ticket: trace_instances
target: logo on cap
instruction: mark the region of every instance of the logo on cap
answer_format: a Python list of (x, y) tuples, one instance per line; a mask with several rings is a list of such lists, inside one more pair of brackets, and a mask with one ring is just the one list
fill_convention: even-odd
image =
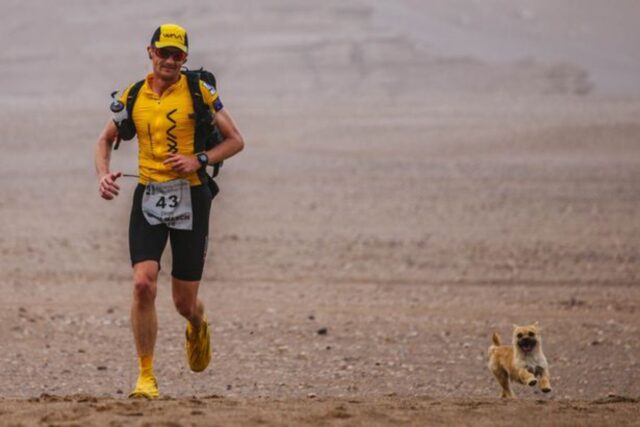
[(162, 36), (162, 38), (174, 38), (179, 40), (183, 42), (184, 40), (182, 35), (181, 34), (169, 33), (163, 33)]
[(188, 49), (188, 37), (185, 29), (175, 24), (164, 24), (156, 29), (151, 39), (151, 45), (157, 48), (170, 47), (176, 47), (185, 52), (186, 53)]

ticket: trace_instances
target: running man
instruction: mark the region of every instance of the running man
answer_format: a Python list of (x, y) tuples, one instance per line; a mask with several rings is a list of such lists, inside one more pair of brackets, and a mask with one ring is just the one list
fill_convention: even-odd
[[(196, 372), (204, 371), (211, 359), (210, 334), (204, 307), (198, 295), (208, 243), (208, 227), (212, 192), (206, 178), (206, 165), (212, 165), (234, 155), (243, 149), (244, 141), (229, 112), (224, 108), (215, 88), (201, 81), (199, 83), (203, 101), (209, 107), (223, 138), (221, 143), (206, 151), (196, 152), (194, 135), (196, 131), (193, 102), (187, 79), (181, 70), (188, 58), (188, 42), (186, 30), (176, 24), (163, 24), (155, 31), (147, 50), (153, 70), (144, 80), (133, 105), (132, 117), (139, 144), (139, 182), (134, 193), (129, 228), (129, 244), (133, 275), (133, 298), (131, 310), (131, 322), (139, 363), (139, 374), (135, 388), (128, 397), (154, 399), (160, 395), (153, 369), (153, 358), (158, 326), (155, 305), (160, 259), (168, 238), (170, 242), (173, 258), (172, 273), (172, 295), (176, 310), (187, 320), (186, 333), (186, 351), (189, 367)], [(123, 174), (109, 170), (112, 145), (118, 136), (118, 128), (113, 120), (108, 120), (97, 142), (95, 163), (99, 184), (99, 195), (109, 201), (119, 194), (120, 188), (116, 181)], [(120, 101), (125, 104), (132, 85), (121, 96)]]

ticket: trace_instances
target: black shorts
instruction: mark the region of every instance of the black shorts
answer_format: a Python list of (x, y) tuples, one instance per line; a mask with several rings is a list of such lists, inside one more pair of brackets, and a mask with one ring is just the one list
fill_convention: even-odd
[(192, 230), (179, 230), (170, 228), (163, 224), (155, 225), (149, 225), (142, 212), (142, 200), (145, 186), (139, 183), (134, 193), (129, 228), (129, 245), (132, 266), (142, 261), (153, 260), (159, 263), (168, 238), (170, 238), (173, 262), (172, 267), (172, 276), (178, 279), (188, 281), (199, 281), (202, 276), (208, 243), (209, 218), (212, 196), (208, 186), (200, 185), (191, 187), (191, 196), (193, 216), (193, 223)]

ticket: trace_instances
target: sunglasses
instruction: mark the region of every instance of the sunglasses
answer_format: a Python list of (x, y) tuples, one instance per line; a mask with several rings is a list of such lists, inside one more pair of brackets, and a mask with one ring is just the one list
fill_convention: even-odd
[(157, 56), (163, 59), (168, 59), (170, 56), (175, 62), (180, 62), (186, 59), (187, 54), (181, 50), (177, 50), (169, 48), (154, 48), (154, 51)]

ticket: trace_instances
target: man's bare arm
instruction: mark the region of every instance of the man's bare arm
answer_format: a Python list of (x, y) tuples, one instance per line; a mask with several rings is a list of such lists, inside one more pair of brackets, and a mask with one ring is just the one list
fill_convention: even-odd
[(121, 176), (121, 172), (111, 173), (109, 169), (112, 147), (114, 142), (117, 137), (117, 129), (115, 123), (110, 119), (105, 126), (97, 141), (95, 155), (95, 165), (97, 176), (99, 180), (99, 193), (103, 199), (110, 200), (117, 196), (120, 188), (116, 183), (117, 178)]
[(224, 109), (215, 114), (216, 123), (224, 139), (222, 142), (206, 152), (209, 159), (209, 164), (214, 164), (224, 160), (234, 155), (243, 150), (244, 146), (244, 140), (233, 119), (226, 109)]

